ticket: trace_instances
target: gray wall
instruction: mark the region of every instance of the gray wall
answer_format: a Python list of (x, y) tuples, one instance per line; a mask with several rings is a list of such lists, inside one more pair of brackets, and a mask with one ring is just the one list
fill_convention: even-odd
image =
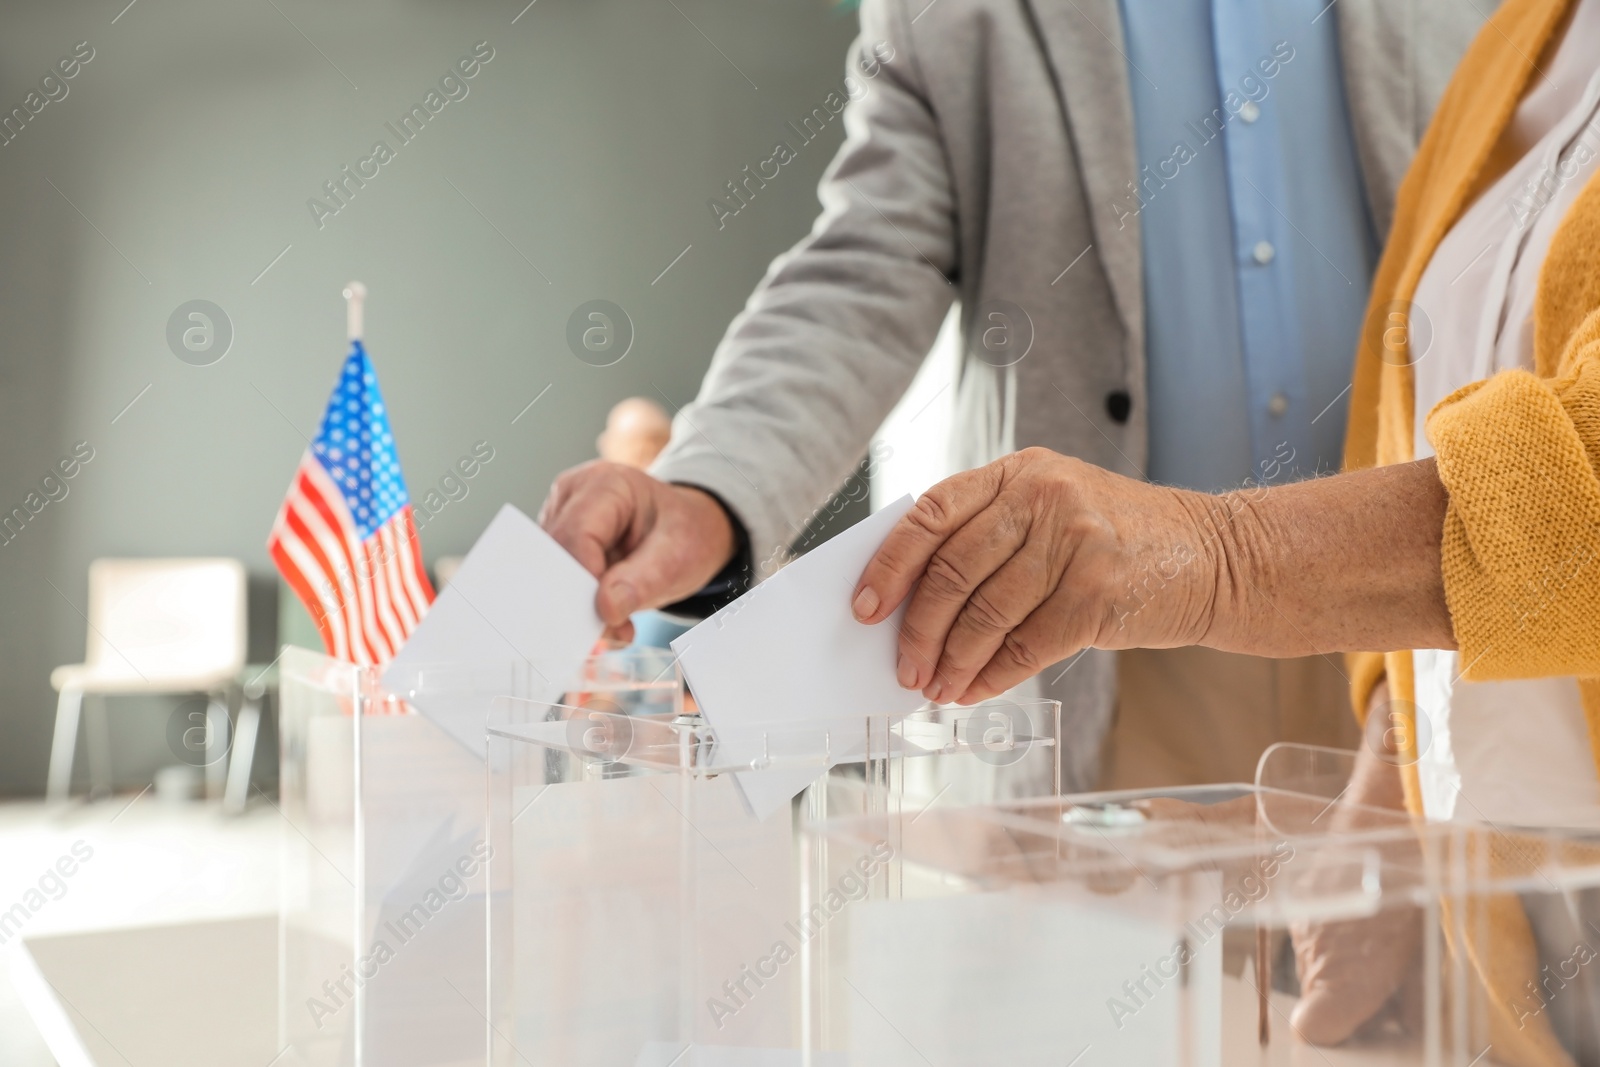
[[(83, 657), (87, 563), (96, 556), (233, 555), (256, 573), (254, 652), (271, 657), (272, 584), (263, 540), (344, 357), (342, 284), (354, 276), (370, 286), (367, 332), (414, 500), (478, 439), (497, 452), (463, 501), (449, 505), (424, 531), (427, 558), (462, 552), (504, 500), (533, 512), (557, 471), (589, 457), (607, 406), (627, 394), (653, 395), (675, 406), (690, 398), (720, 334), (772, 257), (806, 232), (816, 208), (814, 184), (841, 135), (837, 123), (719, 233), (705, 201), (745, 165), (767, 157), (786, 120), (809, 111), (838, 83), (855, 17), (819, 0), (539, 0), (512, 24), (524, 0), (387, 2), (137, 0), (73, 4), (10, 0), (0, 14), (0, 111), (19, 106), (41, 76), (85, 39), (96, 54), (0, 155), (0, 511), (18, 505), (75, 442), (88, 441), (96, 456), (0, 553), (0, 793), (41, 791), (54, 711), (49, 669)], [(406, 110), (480, 39), (495, 49), (464, 100), (451, 103), (320, 231), (305, 203), (345, 164), (354, 165)], [(112, 706), (118, 783), (138, 787), (164, 762), (167, 703), (134, 700)], [(600, 296), (630, 312), (638, 338), (623, 362), (602, 370), (576, 360), (564, 341), (569, 313)], [(165, 324), (177, 305), (201, 297), (222, 306), (236, 330), (231, 351), (212, 366), (189, 366), (167, 349)], [(512, 419), (548, 384), (549, 392), (514, 425)], [(692, 249), (658, 282), (651, 281), (690, 243)]]

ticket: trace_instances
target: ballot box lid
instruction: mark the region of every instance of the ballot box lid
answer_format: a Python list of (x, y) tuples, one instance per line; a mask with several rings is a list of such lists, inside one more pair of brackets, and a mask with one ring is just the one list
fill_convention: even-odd
[(762, 718), (758, 708), (747, 718), (719, 729), (691, 709), (684, 714), (636, 714), (603, 694), (584, 694), (582, 703), (561, 704), (514, 698), (496, 699), (487, 727), (491, 740), (534, 746), (641, 769), (703, 776), (790, 768), (822, 770), (843, 763), (969, 754), (996, 760), (1011, 760), (1054, 745), (1059, 705), (1056, 701), (990, 701), (968, 708), (878, 714), (823, 707), (804, 721), (771, 721)]
[(1424, 906), (1441, 898), (1504, 893), (1571, 891), (1600, 886), (1600, 832), (1578, 829), (1527, 829), (1467, 823), (1426, 823), (1402, 811), (1336, 804), (1320, 794), (1242, 783), (1084, 794), (924, 812), (913, 822), (877, 813), (814, 821), (808, 829), (820, 836), (864, 848), (889, 839), (902, 863), (931, 870), (950, 882), (984, 890), (1024, 886), (1089, 888), (1111, 899), (1133, 885), (1156, 892), (1135, 894), (1140, 901), (1182, 891), (1186, 876), (1216, 871), (1226, 875), (1252, 871), (1271, 882), (1271, 890), (1239, 911), (1263, 924), (1356, 918), (1390, 906)]

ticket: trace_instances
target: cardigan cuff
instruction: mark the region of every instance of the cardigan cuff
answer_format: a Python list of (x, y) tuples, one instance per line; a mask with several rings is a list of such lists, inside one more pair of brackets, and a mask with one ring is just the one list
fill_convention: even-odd
[(1569, 366), (1570, 376), (1546, 380), (1524, 371), (1507, 371), (1457, 391), (1436, 406), (1427, 419), (1427, 435), (1436, 452), (1439, 475), (1450, 496), (1441, 546), (1445, 593), (1467, 681), (1600, 674), (1600, 493), (1600, 337), (1595, 337)]

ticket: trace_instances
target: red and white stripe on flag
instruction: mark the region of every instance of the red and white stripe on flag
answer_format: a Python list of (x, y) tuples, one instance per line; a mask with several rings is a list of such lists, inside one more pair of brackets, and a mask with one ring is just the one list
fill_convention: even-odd
[(422, 566), (420, 544), (409, 503), (401, 507), (368, 536), (362, 539), (345, 497), (311, 451), (304, 454), (291, 487), (273, 525), (267, 548), (280, 572), (311, 613), (330, 656), (363, 665), (383, 665), (392, 658), (421, 619), (435, 594)]

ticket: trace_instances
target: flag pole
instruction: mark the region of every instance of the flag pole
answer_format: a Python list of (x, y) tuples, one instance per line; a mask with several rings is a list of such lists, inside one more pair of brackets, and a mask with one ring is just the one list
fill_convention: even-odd
[(362, 339), (364, 330), (364, 301), (368, 291), (362, 282), (352, 280), (342, 291), (347, 303), (347, 318), (348, 338), (353, 341)]

